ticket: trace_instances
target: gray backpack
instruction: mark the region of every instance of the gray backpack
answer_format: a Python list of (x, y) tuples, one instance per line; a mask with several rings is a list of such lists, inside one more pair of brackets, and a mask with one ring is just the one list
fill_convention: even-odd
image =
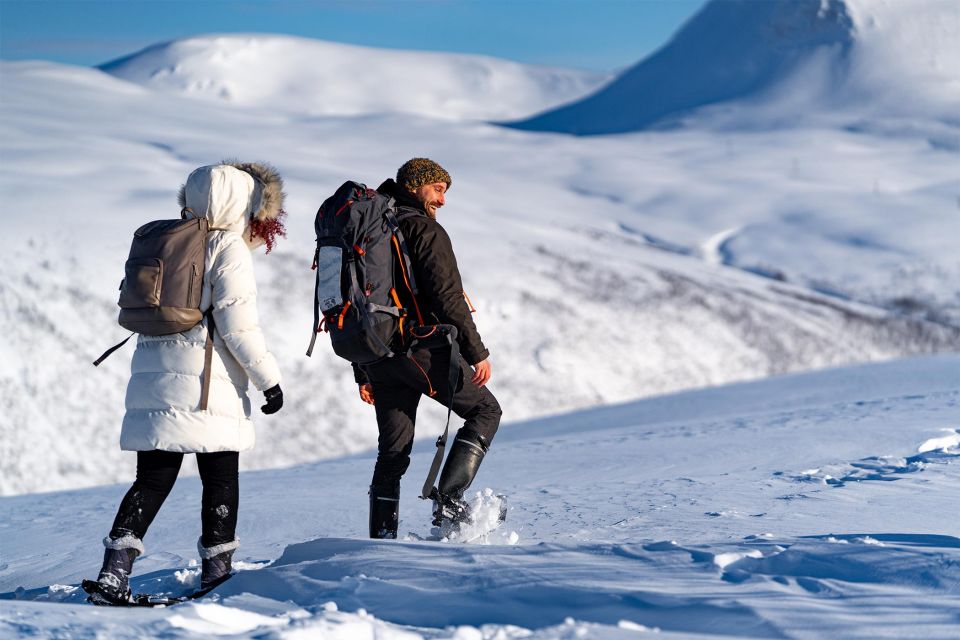
[(159, 220), (143, 225), (135, 232), (120, 288), (119, 307), (119, 324), (130, 331), (153, 336), (171, 334), (189, 330), (202, 320), (203, 314), (199, 309), (208, 229), (207, 218), (181, 220)]
[[(125, 276), (120, 285), (118, 324), (132, 332), (153, 336), (173, 334), (189, 330), (198, 324), (204, 317), (200, 304), (205, 263), (206, 243), (209, 226), (207, 218), (162, 220), (147, 223), (136, 230), (125, 268)], [(212, 337), (214, 328), (212, 314), (207, 314), (209, 331), (207, 336), (201, 405), (200, 409), (206, 409), (209, 392), (209, 375), (213, 343)], [(130, 339), (132, 335), (109, 349), (92, 364), (97, 366)]]

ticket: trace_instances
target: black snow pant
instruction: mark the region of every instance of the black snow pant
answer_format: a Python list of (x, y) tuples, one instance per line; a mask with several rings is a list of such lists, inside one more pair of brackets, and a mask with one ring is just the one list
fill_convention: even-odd
[[(148, 529), (174, 485), (181, 466), (184, 454), (157, 450), (137, 452), (137, 472), (135, 481), (122, 500), (109, 535), (113, 540), (130, 534), (142, 540)], [(232, 542), (235, 538), (239, 497), (238, 452), (196, 453), (202, 486), (201, 515), (202, 531), (201, 544), (206, 547)]]
[[(371, 484), (379, 495), (399, 496), (400, 479), (409, 466), (418, 404), (422, 395), (426, 395), (445, 405), (450, 396), (450, 353), (448, 348), (418, 350), (408, 357), (400, 355), (363, 368), (372, 386), (379, 432), (378, 455)], [(497, 431), (502, 413), (499, 403), (490, 391), (471, 382), (473, 371), (461, 359), (460, 374), (453, 397), (452, 411), (466, 421), (459, 433), (474, 432), (488, 448)]]

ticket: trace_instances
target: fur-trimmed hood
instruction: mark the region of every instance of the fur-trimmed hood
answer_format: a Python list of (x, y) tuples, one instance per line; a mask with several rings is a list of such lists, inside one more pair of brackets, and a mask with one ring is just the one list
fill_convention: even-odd
[(225, 161), (221, 164), (200, 167), (192, 172), (178, 193), (178, 201), (186, 217), (206, 217), (213, 229), (226, 229), (242, 234), (251, 247), (263, 243), (250, 238), (250, 222), (255, 219), (262, 221), (276, 218), (281, 214), (284, 198), (282, 178), (274, 167), (264, 163), (243, 163), (236, 161)]
[(276, 168), (266, 163), (243, 163), (236, 160), (224, 160), (222, 164), (231, 166), (249, 174), (254, 178), (256, 185), (254, 202), (256, 208), (251, 212), (256, 219), (263, 221), (270, 219), (276, 219), (283, 207), (285, 196), (283, 189), (283, 180)]

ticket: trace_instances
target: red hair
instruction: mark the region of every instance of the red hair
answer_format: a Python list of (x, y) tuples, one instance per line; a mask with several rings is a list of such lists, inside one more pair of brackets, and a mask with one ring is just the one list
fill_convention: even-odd
[(271, 219), (262, 220), (255, 218), (250, 222), (250, 233), (251, 239), (258, 238), (263, 239), (266, 245), (266, 253), (269, 254), (276, 242), (276, 237), (279, 236), (286, 238), (286, 230), (283, 220), (287, 214), (281, 209), (276, 217)]

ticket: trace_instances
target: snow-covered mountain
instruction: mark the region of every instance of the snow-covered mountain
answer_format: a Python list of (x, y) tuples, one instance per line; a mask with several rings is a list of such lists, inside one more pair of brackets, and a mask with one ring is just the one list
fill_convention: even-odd
[(792, 0), (788, 1), (712, 0), (690, 19), (664, 47), (625, 72), (593, 95), (515, 124), (518, 128), (579, 134), (605, 134), (639, 130), (656, 125), (674, 125), (706, 107), (714, 107), (706, 115), (725, 128), (762, 128), (787, 125), (825, 117), (861, 127), (879, 118), (894, 121), (893, 128), (913, 127), (919, 115), (942, 122), (937, 138), (956, 141), (960, 100), (960, 6), (952, 0)]
[[(347, 178), (375, 185), (411, 156), (429, 155), (450, 169), (456, 182), (440, 219), (451, 233), (482, 335), (493, 353), (493, 383), (509, 421), (660, 393), (811, 368), (955, 349), (960, 335), (960, 271), (956, 259), (957, 153), (950, 145), (932, 144), (926, 132), (939, 121), (917, 112), (918, 129), (891, 131), (810, 124), (741, 132), (705, 127), (589, 138), (525, 132), (479, 122), (472, 114), (496, 112), (503, 95), (457, 84), (476, 112), (445, 111), (442, 118), (360, 102), (336, 115), (316, 115), (290, 87), (311, 84), (274, 82), (269, 56), (255, 57), (250, 51), (280, 51), (308, 79), (307, 63), (324, 43), (253, 37), (204, 38), (158, 46), (103, 71), (40, 62), (0, 63), (0, 187), (8, 214), (0, 241), (0, 332), (0, 493), (74, 488), (130, 478), (134, 459), (116, 448), (131, 346), (95, 370), (89, 362), (125, 335), (116, 325), (116, 291), (133, 230), (147, 220), (177, 216), (176, 191), (192, 168), (228, 157), (271, 161), (286, 177), (290, 234), (270, 256), (256, 256), (265, 333), (282, 366), (287, 405), (277, 417), (259, 418), (259, 446), (241, 459), (246, 468), (279, 466), (364, 450), (377, 441), (372, 410), (357, 399), (349, 368), (321, 346), (312, 361), (303, 356), (312, 323), (312, 217), (319, 203)], [(238, 83), (234, 100), (199, 99), (184, 87), (220, 75)], [(385, 77), (396, 52), (357, 51), (370, 74)], [(422, 437), (437, 434), (444, 411), (431, 405), (417, 423)], [(259, 75), (204, 58), (204, 51), (249, 61)], [(315, 87), (333, 96), (350, 93), (339, 75), (330, 75)], [(415, 54), (441, 69), (444, 55)], [(155, 71), (175, 84), (159, 86), (148, 78)], [(460, 55), (446, 68), (465, 69)], [(261, 81), (270, 91), (248, 94)], [(125, 67), (138, 81), (117, 76)]]
[[(825, 371), (689, 392), (547, 418), (502, 429), (479, 474), (475, 488), (507, 493), (511, 507), (504, 525), (478, 544), (418, 540), (428, 534), (429, 505), (415, 496), (434, 449), (430, 440), (418, 441), (401, 498), (401, 541), (366, 540), (366, 490), (373, 454), (242, 474), (237, 575), (203, 600), (166, 609), (105, 610), (86, 605), (77, 584), (99, 568), (102, 539), (127, 484), (58, 493), (0, 498), (0, 636), (96, 638), (186, 637), (304, 638), (415, 640), (705, 638), (917, 638), (954, 640), (960, 615), (960, 518), (953, 507), (960, 498), (960, 356), (953, 355)], [(135, 591), (183, 593), (198, 583), (199, 480), (182, 477), (154, 522), (130, 581)]]
[(100, 66), (103, 71), (161, 92), (175, 93), (233, 105), (248, 106), (296, 116), (353, 115), (399, 112), (446, 119), (513, 119), (582, 97), (610, 79), (608, 74), (527, 65), (489, 57), (473, 55), (377, 49), (294, 37), (250, 34), (205, 36), (159, 44)]

